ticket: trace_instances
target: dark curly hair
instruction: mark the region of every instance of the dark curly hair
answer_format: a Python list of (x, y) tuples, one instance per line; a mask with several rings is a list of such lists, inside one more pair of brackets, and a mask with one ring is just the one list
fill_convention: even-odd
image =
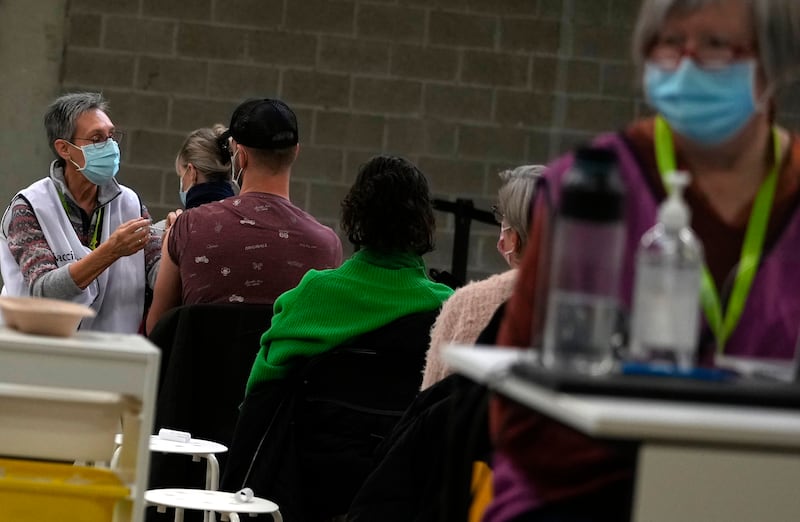
[(404, 158), (389, 156), (376, 156), (360, 167), (358, 175), (352, 187), (342, 202), (342, 226), (350, 241), (356, 248), (365, 247), (385, 252), (412, 252), (420, 256), (433, 250), (435, 223), (428, 184), (424, 174), (413, 164)]

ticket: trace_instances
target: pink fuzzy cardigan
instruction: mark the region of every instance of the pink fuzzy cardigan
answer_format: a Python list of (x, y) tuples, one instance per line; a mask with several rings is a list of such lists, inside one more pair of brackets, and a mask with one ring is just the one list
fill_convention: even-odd
[(472, 282), (459, 289), (446, 301), (431, 330), (431, 343), (428, 351), (421, 389), (431, 386), (451, 373), (443, 361), (441, 354), (442, 347), (450, 343), (473, 344), (498, 307), (510, 297), (516, 280), (517, 270), (513, 269), (480, 281)]

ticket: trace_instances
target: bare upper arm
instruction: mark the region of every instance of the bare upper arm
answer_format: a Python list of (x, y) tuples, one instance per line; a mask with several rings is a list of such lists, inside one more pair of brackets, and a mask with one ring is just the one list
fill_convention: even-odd
[(159, 270), (153, 294), (153, 299), (146, 320), (146, 332), (148, 335), (158, 321), (166, 312), (175, 307), (180, 305), (182, 300), (182, 284), (179, 267), (172, 259), (167, 252), (169, 240), (169, 230), (163, 235), (162, 246), (162, 252)]

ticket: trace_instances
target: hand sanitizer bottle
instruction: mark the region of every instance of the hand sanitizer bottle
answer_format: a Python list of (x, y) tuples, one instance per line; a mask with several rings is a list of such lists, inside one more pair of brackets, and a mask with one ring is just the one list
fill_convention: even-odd
[(695, 365), (700, 319), (700, 291), (703, 262), (703, 250), (702, 245), (690, 227), (690, 211), (683, 198), (683, 192), (689, 181), (688, 173), (674, 171), (667, 181), (672, 188), (668, 190), (669, 196), (658, 210), (658, 223), (643, 235), (637, 252), (631, 330), (630, 350), (632, 358), (639, 361), (675, 365), (682, 369), (689, 369)]

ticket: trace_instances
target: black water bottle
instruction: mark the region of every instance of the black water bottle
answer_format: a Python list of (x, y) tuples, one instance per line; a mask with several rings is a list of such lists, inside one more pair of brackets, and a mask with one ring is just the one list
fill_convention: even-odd
[(625, 238), (624, 209), (624, 193), (619, 173), (616, 154), (611, 150), (587, 147), (576, 150), (574, 165), (566, 174), (561, 188), (558, 212), (555, 222), (545, 325), (543, 358), (545, 365), (559, 369), (591, 374), (602, 374), (612, 367), (612, 338), (617, 330), (620, 309), (619, 294)]

